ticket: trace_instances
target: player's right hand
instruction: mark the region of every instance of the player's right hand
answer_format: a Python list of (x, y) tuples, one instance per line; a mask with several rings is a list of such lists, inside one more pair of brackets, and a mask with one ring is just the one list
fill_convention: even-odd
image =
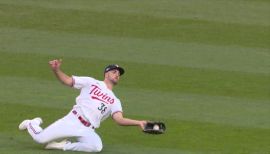
[(53, 71), (60, 69), (60, 67), (62, 63), (62, 59), (54, 59), (56, 60), (49, 61), (49, 64), (52, 70), (55, 70)]

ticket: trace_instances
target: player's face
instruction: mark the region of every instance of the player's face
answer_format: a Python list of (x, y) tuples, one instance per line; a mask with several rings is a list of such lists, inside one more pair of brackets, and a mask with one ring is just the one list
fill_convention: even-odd
[(107, 73), (106, 78), (115, 85), (117, 84), (120, 78), (120, 73), (117, 69), (113, 69), (115, 70), (112, 70), (106, 73), (106, 75)]

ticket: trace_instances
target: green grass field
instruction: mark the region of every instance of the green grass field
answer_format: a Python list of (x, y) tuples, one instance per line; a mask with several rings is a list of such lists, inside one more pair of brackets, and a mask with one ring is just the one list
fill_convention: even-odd
[(62, 69), (68, 74), (91, 76), (103, 80), (103, 68), (108, 64), (116, 63), (121, 65), (127, 70), (119, 85), (114, 90), (117, 96), (121, 99), (125, 117), (165, 121), (167, 128), (166, 134), (156, 136), (144, 134), (136, 127), (122, 127), (115, 124), (110, 118), (101, 125), (97, 132), (102, 138), (104, 146), (102, 154), (270, 154), (270, 0), (148, 0), (125, 1), (119, 0), (112, 1), (66, 0), (0, 0), (0, 86), (0, 154), (46, 154), (79, 153), (75, 152), (52, 151), (44, 150), (42, 145), (36, 144), (27, 133), (18, 131), (18, 125), (23, 119), (41, 116), (44, 121), (44, 127), (67, 114), (74, 104), (78, 91), (61, 85), (54, 76), (48, 65), (48, 61), (58, 57), (63, 59)]

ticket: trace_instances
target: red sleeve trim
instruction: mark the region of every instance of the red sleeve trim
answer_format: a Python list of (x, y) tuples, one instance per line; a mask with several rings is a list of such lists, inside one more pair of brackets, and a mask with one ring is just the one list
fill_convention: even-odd
[(75, 81), (75, 80), (72, 76), (72, 82), (71, 87), (74, 87)]

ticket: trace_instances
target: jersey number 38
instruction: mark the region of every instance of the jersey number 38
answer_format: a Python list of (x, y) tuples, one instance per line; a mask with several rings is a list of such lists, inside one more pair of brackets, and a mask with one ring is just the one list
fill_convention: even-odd
[(102, 111), (101, 112), (102, 115), (106, 110), (107, 108), (105, 104), (103, 103), (100, 104), (102, 105), (98, 107), (98, 110)]

